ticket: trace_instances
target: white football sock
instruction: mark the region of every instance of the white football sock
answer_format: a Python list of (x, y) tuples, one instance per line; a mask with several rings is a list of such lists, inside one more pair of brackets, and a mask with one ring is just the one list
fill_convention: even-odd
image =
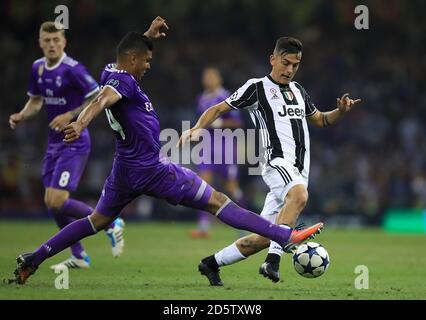
[(276, 254), (280, 256), (281, 257), (283, 253), (283, 249), (281, 245), (280, 245), (276, 242), (271, 240), (270, 243), (269, 250), (268, 248), (268, 253), (272, 254)]
[(246, 258), (238, 249), (235, 242), (234, 243), (218, 252), (215, 255), (215, 259), (218, 265), (221, 266), (229, 265), (237, 262), (242, 260)]

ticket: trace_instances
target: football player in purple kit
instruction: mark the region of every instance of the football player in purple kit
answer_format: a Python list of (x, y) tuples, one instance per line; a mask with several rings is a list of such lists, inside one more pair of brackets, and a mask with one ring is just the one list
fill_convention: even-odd
[[(101, 77), (102, 89), (95, 99), (82, 111), (77, 120), (69, 124), (64, 130), (66, 143), (77, 141), (94, 117), (105, 110), (111, 127), (114, 131), (116, 139), (116, 151), (111, 173), (105, 182), (98, 204), (90, 216), (82, 218), (68, 225), (33, 252), (19, 255), (17, 259), (17, 266), (10, 283), (24, 284), (44, 260), (57, 254), (72, 244), (105, 228), (117, 217), (125, 206), (138, 196), (143, 194), (163, 199), (174, 205), (179, 204), (197, 209), (202, 209), (216, 216), (223, 222), (235, 228), (250, 231), (271, 239), (284, 246), (299, 244), (323, 227), (321, 223), (303, 230), (296, 230), (289, 227), (276, 225), (245, 209), (238, 206), (225, 195), (215, 190), (192, 171), (171, 162), (167, 159), (160, 156), (160, 143), (159, 139), (160, 129), (158, 116), (151, 102), (139, 85), (139, 81), (150, 67), (153, 45), (151, 40), (164, 37), (165, 33), (161, 32), (162, 27), (169, 29), (164, 19), (157, 16), (146, 33), (130, 32), (121, 40), (117, 48), (117, 62), (106, 66)], [(181, 137), (180, 143), (185, 142)]]
[[(87, 161), (90, 151), (91, 145), (89, 133), (87, 129), (82, 132), (81, 139), (68, 145), (63, 142), (63, 130), (99, 92), (99, 86), (83, 65), (66, 55), (64, 49), (66, 45), (65, 30), (53, 22), (47, 21), (41, 25), (39, 33), (39, 44), (43, 52), (44, 57), (35, 61), (32, 66), (28, 91), (29, 99), (21, 111), (10, 116), (9, 121), (11, 128), (15, 129), (18, 124), (37, 114), (44, 104), (46, 108), (49, 122), (47, 151), (43, 160), (42, 178), (45, 189), (44, 201), (48, 209), (61, 229), (76, 219), (88, 216), (93, 210), (89, 205), (70, 197), (70, 193), (76, 190)], [(71, 245), (72, 257), (59, 264), (72, 268), (89, 268), (90, 260), (81, 243), (77, 242)], [(106, 232), (112, 243), (112, 252), (114, 256), (119, 256), (123, 249), (123, 221), (119, 218), (106, 228)], [(55, 264), (52, 268), (59, 266)]]
[[(239, 204), (241, 204), (242, 193), (238, 181), (238, 168), (236, 161), (237, 146), (233, 139), (230, 144), (225, 137), (220, 136), (220, 140), (214, 136), (214, 129), (232, 129), (241, 128), (243, 124), (240, 114), (237, 112), (230, 112), (217, 119), (211, 126), (209, 131), (212, 138), (210, 154), (203, 155), (203, 163), (198, 165), (198, 173), (201, 178), (209, 184), (213, 184), (215, 176), (220, 177), (224, 183), (224, 190)], [(210, 107), (226, 99), (231, 94), (222, 87), (222, 77), (219, 70), (215, 67), (211, 66), (207, 66), (203, 71), (202, 76), (202, 82), (204, 90), (197, 98), (197, 112), (200, 116)], [(198, 215), (197, 228), (190, 232), (191, 238), (203, 238), (208, 237), (211, 224), (212, 216), (205, 211), (199, 210)], [(214, 156), (216, 148), (221, 148), (222, 154), (221, 163), (214, 163)], [(225, 163), (225, 156), (228, 152), (232, 152), (233, 156), (233, 163)]]

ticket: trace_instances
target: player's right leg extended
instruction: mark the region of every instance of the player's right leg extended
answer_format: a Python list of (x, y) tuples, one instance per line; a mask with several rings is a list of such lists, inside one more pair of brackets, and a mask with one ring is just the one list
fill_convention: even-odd
[(17, 259), (17, 267), (14, 273), (14, 278), (9, 280), (9, 283), (25, 284), (27, 280), (37, 269), (40, 264), (45, 260), (57, 254), (76, 242), (86, 237), (93, 235), (107, 227), (116, 218), (105, 216), (95, 210), (90, 216), (75, 221), (69, 224), (62, 229), (54, 236), (48, 240), (32, 253), (21, 254)]
[[(274, 224), (254, 213), (237, 205), (233, 202), (224, 194), (213, 190), (210, 198), (205, 210), (213, 214), (223, 222), (235, 228), (249, 231), (265, 237), (275, 241), (281, 245), (286, 245), (290, 243), (302, 241), (304, 237), (290, 227), (288, 226), (282, 226)], [(305, 237), (309, 236), (304, 234)]]

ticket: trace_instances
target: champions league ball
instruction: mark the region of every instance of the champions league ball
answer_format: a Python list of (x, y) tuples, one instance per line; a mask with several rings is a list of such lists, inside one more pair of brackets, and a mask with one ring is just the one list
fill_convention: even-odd
[(307, 243), (300, 245), (294, 253), (293, 256), (293, 264), (295, 269), (298, 273), (304, 277), (309, 278), (315, 278), (320, 276), (325, 273), (329, 266), (330, 262), (328, 253), (325, 248), (318, 243), (312, 242), (307, 242)]

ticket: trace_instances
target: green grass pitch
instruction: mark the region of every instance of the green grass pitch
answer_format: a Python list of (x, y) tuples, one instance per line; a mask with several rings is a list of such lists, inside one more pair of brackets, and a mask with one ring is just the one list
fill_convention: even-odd
[[(194, 225), (179, 223), (136, 223), (128, 222), (125, 232), (126, 245), (124, 254), (118, 260), (112, 257), (109, 242), (102, 232), (83, 241), (92, 261), (91, 270), (69, 270), (69, 289), (55, 290), (55, 279), (58, 275), (48, 268), (50, 264), (56, 263), (69, 256), (68, 250), (46, 261), (25, 286), (0, 284), (0, 299), (102, 299), (197, 300), (218, 299), (222, 300), (257, 299), (264, 300), (303, 299), (426, 299), (426, 288), (423, 283), (426, 278), (426, 235), (411, 235), (389, 234), (377, 229), (357, 230), (342, 230), (326, 228), (316, 241), (320, 243), (328, 250), (331, 260), (330, 269), (322, 276), (315, 279), (306, 279), (295, 273), (289, 256), (284, 257), (281, 267), (282, 280), (277, 285), (258, 275), (258, 268), (265, 255), (265, 251), (235, 265), (223, 267), (221, 273), (225, 287), (210, 287), (206, 279), (197, 272), (197, 265), (200, 259), (231, 243), (237, 236), (237, 231), (222, 225), (215, 225), (210, 239), (193, 240), (188, 237), (188, 231)], [(15, 258), (19, 253), (33, 250), (57, 230), (52, 222), (12, 221), (0, 220), (0, 275), (2, 279), (10, 277), (16, 265)], [(355, 268), (360, 264), (368, 267), (369, 289), (355, 289), (356, 276)]]

